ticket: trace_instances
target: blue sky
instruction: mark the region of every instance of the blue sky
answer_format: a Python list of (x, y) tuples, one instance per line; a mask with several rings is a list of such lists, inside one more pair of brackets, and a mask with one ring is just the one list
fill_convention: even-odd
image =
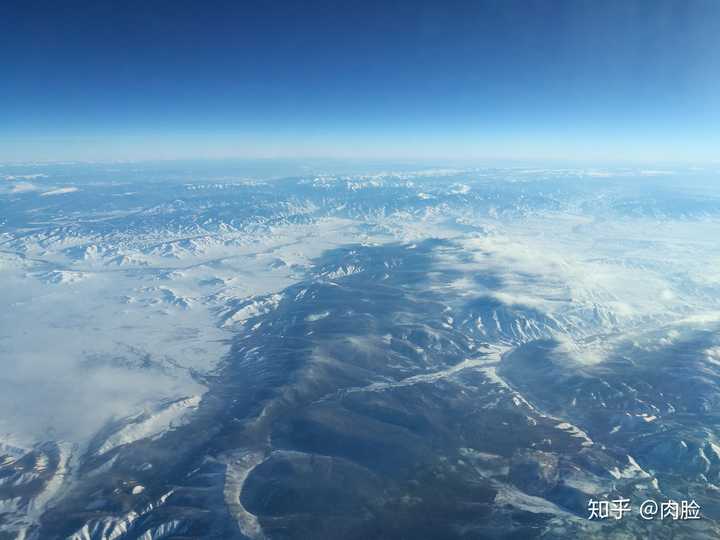
[(585, 1), (546, 0), (333, 2), (219, 1), (30, 2), (11, 0), (4, 4), (0, 27), (0, 161), (84, 159), (92, 160), (203, 157), (319, 157), (487, 160), (716, 161), (720, 150), (720, 2), (709, 0)]

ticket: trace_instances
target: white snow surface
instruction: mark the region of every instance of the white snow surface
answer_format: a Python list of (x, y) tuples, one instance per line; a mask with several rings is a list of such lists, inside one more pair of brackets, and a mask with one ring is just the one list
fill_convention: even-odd
[(102, 455), (119, 446), (131, 443), (141, 439), (153, 437), (171, 428), (180, 426), (187, 422), (188, 415), (197, 408), (201, 400), (201, 396), (193, 396), (172, 403), (161, 409), (129, 420), (124, 426), (107, 438), (97, 451), (96, 455)]

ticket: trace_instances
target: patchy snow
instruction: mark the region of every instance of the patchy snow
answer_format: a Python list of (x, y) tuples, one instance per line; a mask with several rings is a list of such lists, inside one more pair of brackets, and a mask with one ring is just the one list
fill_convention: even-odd
[(188, 414), (198, 408), (201, 399), (200, 396), (194, 396), (171, 403), (158, 411), (142, 414), (128, 420), (125, 425), (106, 439), (96, 452), (97, 455), (102, 455), (117, 447), (134, 442), (141, 439), (157, 436), (165, 431), (185, 424), (188, 420)]
[(70, 284), (80, 282), (88, 277), (87, 273), (82, 272), (62, 270), (52, 270), (52, 271), (39, 275), (40, 279), (47, 283), (56, 284)]
[(108, 540), (117, 540), (126, 535), (140, 518), (159, 507), (163, 506), (174, 491), (170, 490), (155, 501), (149, 504), (139, 511), (131, 511), (118, 516), (109, 515), (104, 517), (92, 519), (88, 522), (79, 530), (68, 537), (67, 540), (93, 540), (97, 539)]
[(225, 322), (222, 324), (226, 326), (233, 324), (244, 324), (247, 320), (267, 313), (277, 308), (277, 307), (283, 299), (284, 295), (280, 293), (275, 293), (263, 298), (253, 299), (246, 300), (244, 304), (238, 309), (229, 308), (224, 315)]
[(224, 489), (224, 498), (230, 512), (236, 520), (241, 531), (244, 535), (252, 540), (261, 540), (265, 538), (258, 518), (244, 507), (241, 501), (241, 495), (244, 484), (253, 469), (265, 460), (265, 456), (262, 452), (252, 451), (238, 452), (224, 456), (222, 460), (226, 465), (226, 477)]
[(548, 514), (565, 517), (571, 519), (580, 519), (572, 514), (551, 502), (540, 497), (529, 495), (514, 487), (503, 484), (496, 484), (497, 493), (494, 500), (495, 504), (500, 506), (505, 505), (509, 505), (520, 510), (536, 514)]
[(78, 187), (62, 187), (64, 188), (59, 188), (47, 191), (40, 194), (43, 197), (60, 195), (65, 194), (73, 193), (78, 191)]
[(330, 312), (328, 311), (324, 311), (320, 313), (311, 314), (305, 317), (305, 320), (309, 322), (313, 322), (327, 318), (330, 314)]
[(582, 446), (591, 446), (593, 443), (592, 439), (582, 430), (576, 426), (567, 422), (562, 422), (558, 424), (557, 423), (556, 428), (567, 432), (572, 436), (583, 440)]
[(622, 470), (620, 470), (616, 467), (609, 471), (612, 476), (617, 479), (622, 479), (620, 478), (628, 479), (651, 478), (651, 475), (640, 467), (632, 456), (627, 455), (628, 465)]

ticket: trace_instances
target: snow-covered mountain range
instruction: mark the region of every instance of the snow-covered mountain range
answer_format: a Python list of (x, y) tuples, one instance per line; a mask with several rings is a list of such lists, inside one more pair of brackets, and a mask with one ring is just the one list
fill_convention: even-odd
[[(717, 412), (720, 401), (720, 172), (712, 170), (570, 169), (425, 169), (332, 175), (320, 169), (292, 177), (248, 177), (216, 167), (66, 164), (0, 166), (0, 538), (76, 539), (243, 538), (337, 538), (495, 538), (503, 530), (524, 538), (603, 537), (614, 534), (636, 537), (710, 538), (720, 533), (720, 435)], [(704, 519), (687, 525), (632, 521), (597, 523), (585, 520), (587, 499), (622, 495), (638, 501), (646, 497), (694, 499), (702, 504)]]

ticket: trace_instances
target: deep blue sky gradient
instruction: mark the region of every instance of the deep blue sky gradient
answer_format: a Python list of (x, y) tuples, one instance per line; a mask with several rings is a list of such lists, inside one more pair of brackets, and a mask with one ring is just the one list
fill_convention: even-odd
[(0, 161), (36, 159), (104, 159), (243, 156), (401, 157), (405, 158), (654, 160), (711, 161), (720, 158), (720, 0), (587, 1), (583, 0), (441, 2), (407, 1), (366, 2), (164, 1), (37, 2), (12, 0), (4, 3), (0, 21)]

